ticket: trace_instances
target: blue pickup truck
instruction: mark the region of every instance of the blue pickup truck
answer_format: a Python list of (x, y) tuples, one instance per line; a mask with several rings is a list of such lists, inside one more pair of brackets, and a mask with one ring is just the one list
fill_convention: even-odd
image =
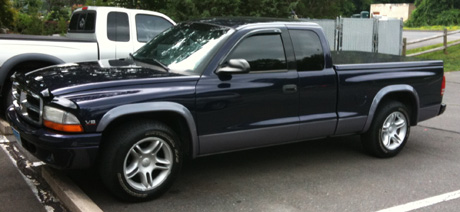
[(392, 157), (400, 152), (408, 140), (411, 127), (422, 121), (442, 114), (447, 106), (442, 101), (445, 85), (442, 61), (423, 61), (412, 58), (361, 52), (331, 52), (322, 30), (317, 24), (273, 19), (215, 18), (181, 23), (161, 33), (128, 58), (51, 66), (28, 73), (14, 75), (12, 94), (16, 98), (6, 114), (19, 143), (28, 151), (51, 166), (58, 168), (72, 169), (96, 166), (106, 186), (122, 199), (130, 201), (141, 201), (158, 197), (168, 189), (178, 175), (184, 159), (253, 148), (328, 137), (359, 134), (364, 147), (369, 153), (378, 157)]

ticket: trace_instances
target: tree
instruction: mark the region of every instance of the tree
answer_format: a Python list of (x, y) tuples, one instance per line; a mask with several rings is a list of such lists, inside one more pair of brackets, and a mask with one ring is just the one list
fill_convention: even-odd
[(299, 17), (309, 18), (322, 19), (326, 18), (333, 19), (339, 16), (349, 16), (355, 12), (356, 8), (352, 0), (326, 0), (322, 1), (312, 0), (300, 0), (297, 5), (296, 12)]
[(7, 28), (11, 28), (13, 27), (14, 17), (16, 16), (16, 12), (13, 8), (11, 4), (10, 0), (0, 0), (0, 28), (6, 27)]
[(460, 2), (457, 0), (415, 0), (416, 7), (406, 25), (414, 27), (428, 25), (460, 25)]
[(113, 4), (119, 6), (130, 8), (138, 8), (157, 11), (165, 14), (177, 21), (181, 21), (205, 17), (228, 16), (253, 16), (258, 17), (262, 16), (267, 17), (288, 17), (292, 8), (297, 4), (299, 0), (277, 1), (279, 0), (139, 0), (135, 1), (129, 0), (112, 0)]
[(355, 11), (352, 13), (355, 14), (360, 13), (362, 11), (369, 11), (370, 9), (370, 5), (377, 2), (374, 2), (374, 0), (353, 0), (353, 4), (355, 5)]
[(400, 3), (414, 3), (415, 0), (374, 0), (374, 4), (381, 3), (387, 4), (388, 3), (393, 3), (391, 4)]

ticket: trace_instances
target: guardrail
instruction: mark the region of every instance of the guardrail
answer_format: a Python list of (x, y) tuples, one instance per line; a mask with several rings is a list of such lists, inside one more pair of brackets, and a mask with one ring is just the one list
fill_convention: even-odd
[[(447, 36), (453, 34), (460, 33), (460, 30), (451, 32), (447, 32), (447, 29), (444, 29), (443, 34), (429, 37), (416, 40), (408, 42), (406, 38), (403, 38), (403, 44), (402, 55), (405, 56), (416, 56), (424, 54), (441, 50), (444, 50), (444, 54), (447, 54), (447, 48), (456, 45), (460, 44), (460, 41), (454, 43), (448, 44), (447, 43)], [(420, 52), (407, 55), (406, 54), (407, 45), (409, 45), (426, 41), (438, 38), (441, 38), (439, 37), (443, 37), (443, 46), (436, 48), (435, 48)]]

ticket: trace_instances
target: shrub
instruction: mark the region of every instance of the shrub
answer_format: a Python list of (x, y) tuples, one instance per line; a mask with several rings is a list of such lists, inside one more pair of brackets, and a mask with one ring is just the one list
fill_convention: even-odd
[(460, 10), (458, 9), (449, 9), (451, 10), (447, 10), (440, 13), (435, 20), (435, 22), (439, 25), (449, 26), (450, 25), (459, 25), (460, 23)]
[(24, 13), (18, 13), (18, 18), (16, 22), (16, 27), (15, 31), (22, 34), (37, 35), (42, 35), (44, 32), (44, 24), (41, 18), (36, 14), (29, 15)]
[(406, 26), (413, 27), (417, 27), (429, 25), (446, 25), (444, 26), (453, 25), (458, 25), (460, 22), (460, 1), (456, 0), (417, 0), (416, 3), (416, 9), (412, 13), (410, 19), (406, 22)]

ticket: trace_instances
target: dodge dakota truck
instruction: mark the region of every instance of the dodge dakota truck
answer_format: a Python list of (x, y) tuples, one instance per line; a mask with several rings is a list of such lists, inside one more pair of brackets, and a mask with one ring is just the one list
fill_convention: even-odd
[(133, 52), (142, 46), (152, 38), (167, 28), (171, 27), (175, 22), (165, 15), (157, 12), (143, 10), (129, 9), (113, 7), (90, 7), (77, 8), (72, 15), (68, 28), (68, 32), (65, 37), (53, 36), (15, 35), (14, 34), (0, 35), (0, 78), (0, 94), (2, 97), (2, 114), (8, 105), (12, 103), (11, 96), (6, 95), (11, 91), (10, 76), (15, 72), (26, 72), (47, 66), (70, 62), (78, 62), (127, 57), (129, 53)]
[(128, 58), (123, 59), (63, 64), (40, 69), (26, 74), (19, 73), (14, 75), (13, 89), (14, 103), (7, 111), (7, 118), (20, 145), (52, 167), (67, 169), (96, 167), (107, 187), (120, 198), (130, 201), (141, 201), (157, 197), (166, 191), (178, 175), (184, 160), (214, 154), (335, 136), (360, 134), (363, 146), (369, 153), (378, 157), (392, 157), (399, 153), (408, 141), (411, 126), (442, 114), (447, 106), (442, 101), (445, 85), (442, 61), (424, 61), (412, 58), (361, 52), (331, 52), (322, 30), (317, 24), (284, 20), (256, 18), (216, 18), (181, 23), (162, 32)]

